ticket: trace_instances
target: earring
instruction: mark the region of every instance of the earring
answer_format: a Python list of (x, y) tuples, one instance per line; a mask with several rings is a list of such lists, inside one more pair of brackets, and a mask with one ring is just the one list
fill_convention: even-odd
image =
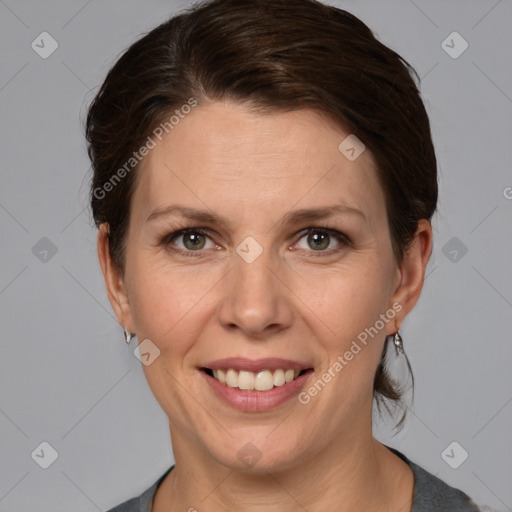
[(126, 343), (129, 344), (131, 340), (134, 335), (126, 328), (124, 328), (124, 335)]
[(403, 342), (402, 338), (399, 333), (398, 330), (394, 335), (393, 340), (395, 347), (397, 357), (402, 353), (404, 353)]

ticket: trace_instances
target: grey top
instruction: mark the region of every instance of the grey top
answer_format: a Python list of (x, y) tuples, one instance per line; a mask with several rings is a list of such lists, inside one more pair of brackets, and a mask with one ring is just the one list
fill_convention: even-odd
[[(462, 491), (449, 485), (411, 461), (399, 451), (385, 445), (389, 449), (403, 460), (410, 466), (413, 473), (415, 482), (412, 506), (411, 512), (481, 512), (471, 498)], [(173, 464), (154, 484), (140, 495), (124, 502), (106, 512), (152, 512), (152, 501), (158, 486), (175, 466)]]

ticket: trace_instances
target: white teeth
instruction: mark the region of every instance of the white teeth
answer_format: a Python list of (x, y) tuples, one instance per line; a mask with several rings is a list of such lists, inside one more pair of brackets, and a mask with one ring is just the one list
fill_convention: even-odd
[(275, 386), (280, 386), (292, 381), (299, 376), (300, 370), (287, 369), (289, 370), (278, 369), (273, 372), (269, 370), (263, 370), (257, 373), (243, 370), (239, 372), (233, 369), (224, 370), (220, 369), (214, 369), (213, 374), (214, 378), (232, 388), (238, 388), (242, 390), (249, 390), (266, 391), (271, 389)]
[(226, 376), (224, 371), (220, 369), (215, 369), (214, 371), (213, 369), (213, 374), (216, 379), (225, 384), (226, 382)]
[(254, 381), (254, 388), (259, 391), (266, 391), (272, 389), (274, 385), (274, 381), (272, 373), (268, 369), (260, 372), (255, 376)]
[(238, 372), (232, 369), (229, 369), (226, 374), (226, 384), (230, 387), (238, 387)]
[(252, 372), (244, 371), (240, 371), (238, 377), (238, 385), (239, 389), (245, 390), (249, 390), (254, 389), (254, 382), (255, 380), (254, 375)]
[(276, 386), (280, 386), (284, 385), (286, 381), (285, 379), (285, 375), (284, 370), (280, 369), (276, 370), (273, 375), (273, 385)]

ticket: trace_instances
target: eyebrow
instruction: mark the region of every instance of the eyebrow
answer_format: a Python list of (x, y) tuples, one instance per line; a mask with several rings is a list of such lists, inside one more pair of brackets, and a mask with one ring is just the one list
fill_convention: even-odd
[[(283, 225), (290, 224), (298, 224), (305, 221), (311, 221), (320, 220), (332, 217), (336, 215), (347, 215), (358, 216), (367, 221), (366, 215), (360, 210), (344, 205), (335, 205), (318, 208), (308, 209), (301, 209), (288, 212), (278, 223)], [(188, 219), (206, 223), (216, 224), (217, 223), (229, 226), (229, 222), (224, 218), (210, 211), (204, 210), (200, 210), (180, 205), (173, 205), (165, 208), (155, 210), (148, 215), (146, 222), (165, 216), (174, 214), (178, 214)]]

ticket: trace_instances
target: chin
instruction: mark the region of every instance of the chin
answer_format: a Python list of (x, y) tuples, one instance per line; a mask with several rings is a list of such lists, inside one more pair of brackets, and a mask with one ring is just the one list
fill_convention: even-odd
[(208, 450), (217, 461), (234, 471), (255, 474), (264, 474), (270, 472), (280, 472), (296, 467), (300, 459), (305, 459), (304, 454), (298, 452), (299, 447), (304, 450), (303, 440), (295, 440), (289, 436), (277, 436), (272, 439), (268, 434), (270, 429), (265, 429), (265, 434), (260, 432), (255, 436), (246, 435), (235, 438), (226, 438), (226, 445), (219, 451), (219, 444), (216, 444), (214, 449)]

